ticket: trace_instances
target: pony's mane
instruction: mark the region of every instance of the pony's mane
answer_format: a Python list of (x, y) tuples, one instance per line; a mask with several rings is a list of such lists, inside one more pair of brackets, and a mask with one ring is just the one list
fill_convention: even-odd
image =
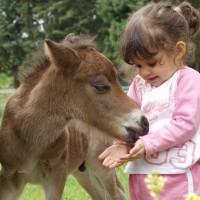
[(43, 73), (50, 65), (50, 61), (48, 57), (42, 52), (36, 52), (32, 54), (31, 60), (27, 63), (27, 67), (23, 70), (18, 73), (18, 80), (21, 82), (19, 83), (30, 81), (30, 79), (35, 79), (41, 75), (41, 71)]
[(69, 47), (70, 48), (76, 48), (83, 49), (87, 48), (90, 49), (94, 49), (96, 48), (96, 44), (94, 40), (95, 40), (96, 36), (93, 36), (93, 37), (89, 35), (80, 35), (78, 36), (73, 33), (69, 33), (61, 43), (65, 46)]
[[(41, 75), (41, 71), (43, 73), (50, 65), (50, 61), (48, 57), (42, 52), (35, 52), (37, 53), (33, 54), (31, 61), (29, 61), (28, 67), (24, 70), (19, 73), (18, 75), (18, 79), (20, 82), (31, 81), (29, 80), (37, 77), (38, 77)], [(60, 42), (63, 45), (72, 49), (96, 49), (96, 44), (94, 40), (95, 40), (96, 36), (90, 37), (92, 36), (86, 35), (80, 35), (78, 36), (72, 33), (71, 33), (67, 35), (64, 40)]]

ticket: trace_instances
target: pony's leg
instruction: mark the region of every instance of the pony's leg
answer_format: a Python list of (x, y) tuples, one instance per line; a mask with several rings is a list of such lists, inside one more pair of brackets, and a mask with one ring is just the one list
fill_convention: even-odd
[(0, 200), (17, 200), (22, 192), (26, 183), (23, 175), (16, 172), (14, 173), (12, 173), (3, 169), (0, 172)]
[[(92, 199), (93, 200), (124, 200), (126, 199), (123, 186), (122, 185), (117, 177), (115, 172), (114, 170), (106, 169), (107, 170), (101, 169), (101, 170), (105, 171), (100, 173), (96, 171), (94, 172), (93, 172), (87, 168), (84, 172), (77, 171), (72, 174), (83, 188), (85, 189)], [(97, 172), (97, 174), (93, 174), (96, 173)]]
[[(106, 193), (107, 198), (105, 199), (114, 200), (124, 200), (126, 199), (124, 189), (117, 176), (115, 170), (106, 168), (102, 166), (102, 161), (99, 161), (97, 158), (99, 154), (103, 151), (101, 149), (104, 144), (102, 140), (101, 142), (100, 139), (97, 144), (97, 141), (95, 146), (91, 146), (86, 162), (86, 165), (92, 172), (97, 178), (102, 185), (102, 186), (104, 189), (104, 193)], [(106, 149), (106, 145), (105, 147), (102, 149)]]
[(105, 199), (112, 200), (124, 200), (126, 199), (124, 189), (117, 176), (115, 170), (106, 168), (96, 164), (97, 165), (92, 165), (92, 167), (90, 168), (95, 175), (101, 183), (105, 191), (106, 195), (107, 198)]
[(67, 174), (67, 170), (66, 166), (65, 161), (61, 160), (59, 163), (54, 166), (49, 166), (48, 169), (46, 167), (45, 171), (42, 171), (41, 177), (41, 183), (44, 189), (45, 193), (45, 199), (48, 200), (61, 200), (66, 180)]
[(90, 173), (89, 169), (87, 169), (83, 172), (82, 172), (78, 170), (72, 173), (72, 174), (78, 182), (85, 190), (90, 196), (92, 200), (106, 200), (105, 192), (101, 184), (97, 178), (93, 173)]

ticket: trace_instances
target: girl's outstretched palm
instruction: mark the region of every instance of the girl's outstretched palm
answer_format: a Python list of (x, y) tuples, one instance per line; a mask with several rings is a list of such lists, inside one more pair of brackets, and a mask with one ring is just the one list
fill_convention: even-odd
[(121, 159), (120, 158), (127, 154), (129, 152), (130, 148), (128, 145), (119, 144), (115, 144), (106, 149), (103, 153), (99, 155), (98, 159), (103, 161), (102, 165), (109, 168), (115, 168), (120, 166), (124, 164), (127, 161), (121, 161)]
[(139, 158), (143, 157), (144, 155), (145, 150), (144, 149), (144, 145), (141, 139), (140, 139), (138, 140), (137, 140), (134, 146), (127, 144), (115, 144), (106, 149), (103, 153), (99, 155), (98, 159), (103, 160), (103, 161), (102, 165), (109, 168), (115, 168), (120, 166), (124, 164), (125, 162), (132, 161)]

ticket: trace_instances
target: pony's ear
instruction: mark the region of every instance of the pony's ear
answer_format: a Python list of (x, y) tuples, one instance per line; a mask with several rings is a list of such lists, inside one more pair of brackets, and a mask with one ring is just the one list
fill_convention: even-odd
[(46, 39), (45, 42), (45, 53), (49, 58), (52, 64), (53, 63), (56, 67), (61, 68), (71, 68), (71, 65), (77, 64), (79, 61), (78, 56), (78, 52), (77, 52), (74, 50), (66, 47), (59, 43), (56, 43), (50, 40)]

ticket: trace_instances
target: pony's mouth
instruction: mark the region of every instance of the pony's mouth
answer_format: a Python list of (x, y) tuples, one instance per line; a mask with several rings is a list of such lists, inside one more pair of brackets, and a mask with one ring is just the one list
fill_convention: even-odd
[(127, 143), (134, 143), (138, 140), (140, 136), (143, 136), (147, 134), (149, 130), (149, 126), (148, 123), (144, 125), (143, 124), (142, 129), (138, 129), (133, 127), (126, 127), (126, 130), (128, 133), (124, 139)]

